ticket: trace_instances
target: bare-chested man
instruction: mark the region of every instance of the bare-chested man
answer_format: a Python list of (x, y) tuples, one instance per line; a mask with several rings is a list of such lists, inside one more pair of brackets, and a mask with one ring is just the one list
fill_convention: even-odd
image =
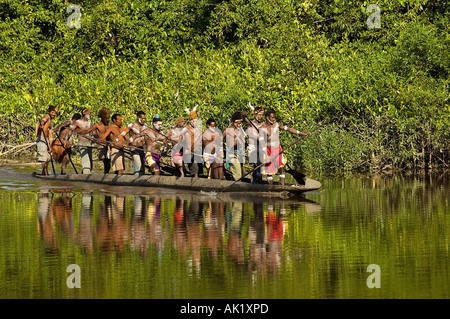
[(122, 175), (125, 169), (124, 156), (124, 151), (123, 146), (125, 146), (125, 141), (129, 139), (125, 134), (121, 134), (126, 131), (122, 126), (123, 121), (122, 116), (116, 113), (117, 114), (113, 114), (112, 119), (113, 124), (108, 126), (105, 133), (102, 134), (98, 137), (102, 139), (108, 140), (113, 143), (111, 146), (111, 164), (115, 174)]
[(263, 174), (267, 175), (268, 184), (273, 185), (273, 177), (278, 171), (280, 178), (280, 184), (284, 186), (285, 178), (285, 174), (284, 166), (286, 163), (286, 159), (282, 151), (279, 138), (279, 131), (289, 131), (291, 134), (302, 135), (310, 135), (310, 131), (305, 133), (289, 127), (285, 126), (280, 123), (276, 122), (275, 114), (275, 110), (267, 110), (265, 114), (266, 123), (261, 126), (259, 140), (262, 145), (262, 149), (266, 157)]
[(52, 125), (52, 119), (55, 118), (57, 111), (56, 107), (52, 106), (48, 106), (47, 113), (36, 125), (36, 136), (37, 152), (38, 156), (37, 161), (42, 163), (42, 175), (48, 175), (48, 164), (51, 159), (51, 151), (50, 146), (53, 142)]
[(184, 162), (187, 163), (188, 169), (191, 176), (198, 178), (199, 174), (202, 170), (202, 147), (201, 134), (202, 136), (201, 125), (196, 111), (196, 107), (191, 111), (187, 109), (189, 116), (189, 124), (183, 132), (183, 147), (184, 145), (183, 156)]
[(151, 128), (147, 128), (143, 133), (145, 141), (146, 149), (145, 158), (146, 162), (149, 167), (149, 172), (155, 175), (160, 175), (160, 169), (161, 151), (163, 146), (167, 144), (167, 137), (161, 133), (162, 121), (159, 115), (157, 114), (152, 121), (153, 124)]
[(82, 118), (81, 114), (75, 113), (70, 121), (68, 120), (56, 126), (54, 130), (57, 137), (54, 140), (52, 146), (52, 154), (53, 158), (57, 163), (61, 163), (61, 175), (66, 175), (66, 167), (70, 160), (71, 151), (72, 143), (72, 135), (75, 129), (74, 123), (78, 120)]
[(206, 123), (206, 130), (202, 133), (203, 151), (203, 157), (204, 161), (208, 174), (208, 179), (225, 179), (224, 175), (223, 166), (223, 156), (222, 135), (220, 131), (216, 127), (216, 122), (213, 118), (209, 118)]
[(231, 118), (231, 122), (230, 126), (226, 128), (225, 132), (222, 133), (225, 138), (226, 146), (226, 162), (229, 167), (234, 180), (238, 180), (242, 178), (242, 169), (245, 157), (245, 134), (242, 128), (243, 117), (241, 112), (238, 111), (233, 114)]
[[(104, 107), (98, 111), (98, 116), (101, 120), (95, 124), (89, 129), (80, 134), (88, 134), (93, 131), (93, 135), (98, 138), (105, 133), (109, 126), (110, 110)], [(104, 174), (108, 174), (111, 167), (111, 163), (109, 146), (105, 145), (99, 144), (98, 149), (98, 156), (99, 160), (103, 162), (104, 166)]]
[(184, 117), (178, 117), (175, 121), (175, 128), (171, 129), (166, 136), (168, 137), (172, 144), (172, 152), (171, 154), (172, 160), (178, 171), (179, 176), (184, 177), (183, 158), (183, 151), (180, 143), (183, 139), (183, 133), (185, 129), (185, 121)]
[[(81, 158), (82, 174), (90, 174), (92, 169), (92, 150), (90, 141), (85, 137), (78, 135), (78, 148)], [(74, 124), (77, 134), (81, 134), (88, 130), (92, 127), (91, 116), (91, 108), (87, 108), (83, 110), (83, 116), (81, 119), (77, 120), (75, 124)]]
[[(259, 106), (253, 107), (249, 104), (254, 113), (254, 119), (252, 120), (248, 119), (247, 112), (242, 112), (243, 118), (247, 125), (248, 143), (248, 153), (249, 163), (253, 165), (256, 169), (261, 163), (258, 153), (260, 148), (259, 145), (259, 131), (261, 127), (264, 123), (264, 110), (263, 106)], [(262, 173), (263, 167), (254, 170), (252, 174), (252, 182), (257, 183), (262, 183)]]
[(141, 133), (148, 128), (146, 124), (146, 114), (142, 111), (137, 111), (137, 120), (134, 122), (129, 124), (125, 130), (123, 134), (129, 134), (130, 138), (130, 145), (134, 147), (131, 153), (133, 160), (133, 174), (136, 176), (142, 176), (145, 172), (145, 166), (144, 159), (145, 155), (143, 146), (145, 142), (144, 137)]

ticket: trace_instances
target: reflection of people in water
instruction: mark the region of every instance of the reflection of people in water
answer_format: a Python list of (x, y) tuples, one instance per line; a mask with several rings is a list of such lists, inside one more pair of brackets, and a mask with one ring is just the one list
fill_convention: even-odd
[(40, 237), (43, 238), (48, 247), (56, 249), (58, 248), (58, 244), (54, 237), (53, 228), (53, 220), (52, 215), (50, 212), (51, 203), (51, 199), (49, 191), (45, 189), (41, 189), (38, 194), (38, 232)]
[(92, 221), (93, 201), (93, 197), (91, 193), (82, 193), (82, 199), (79, 217), (79, 227), (77, 237), (78, 242), (83, 246), (86, 253), (92, 254), (94, 249), (93, 241), (92, 224), (91, 219)]
[(148, 226), (148, 236), (150, 241), (154, 246), (157, 251), (159, 256), (161, 256), (164, 247), (165, 233), (162, 227), (161, 222), (161, 199), (162, 198), (158, 197), (150, 200), (148, 206), (147, 212)]
[(192, 264), (194, 268), (198, 271), (200, 271), (201, 256), (202, 236), (201, 224), (202, 218), (202, 210), (203, 204), (195, 200), (191, 200), (187, 209), (186, 220), (186, 226), (188, 247), (191, 252)]
[(257, 202), (253, 204), (254, 215), (254, 219), (250, 222), (249, 231), (250, 242), (249, 249), (249, 270), (251, 271), (255, 269), (260, 272), (265, 272), (266, 268), (266, 263), (267, 253), (266, 255), (265, 229), (263, 203)]
[(209, 202), (206, 210), (204, 213), (203, 221), (204, 225), (203, 230), (203, 246), (209, 247), (209, 252), (212, 257), (217, 258), (219, 249), (222, 245), (222, 239), (224, 235), (225, 222), (224, 218), (225, 206), (225, 202)]
[(227, 248), (228, 254), (239, 264), (244, 264), (245, 259), (244, 256), (244, 246), (243, 242), (246, 241), (242, 238), (242, 234), (241, 232), (242, 228), (243, 202), (232, 202), (230, 211), (227, 212), (227, 218), (229, 235), (228, 239)]
[[(163, 250), (169, 242), (177, 251), (178, 258), (189, 265), (191, 271), (196, 275), (200, 273), (202, 252), (209, 253), (212, 259), (217, 260), (219, 255), (224, 253), (239, 266), (243, 266), (250, 271), (261, 273), (271, 272), (276, 273), (280, 265), (282, 246), (286, 226), (284, 219), (284, 202), (269, 203), (265, 202), (254, 202), (252, 213), (251, 204), (237, 201), (227, 203), (219, 201), (201, 202), (195, 199), (185, 200), (176, 195), (174, 212), (167, 211), (172, 203), (159, 197), (133, 196), (133, 207), (130, 218), (126, 218), (125, 209), (127, 198), (123, 196), (104, 196), (104, 202), (99, 204), (98, 220), (93, 220), (94, 199), (92, 193), (82, 193), (78, 231), (76, 239), (88, 254), (93, 254), (96, 246), (100, 248), (100, 252), (124, 252), (127, 243), (132, 250), (139, 251), (142, 256), (146, 258), (149, 249), (162, 256)], [(62, 236), (74, 236), (74, 230), (71, 198), (68, 193), (59, 194), (52, 200), (48, 191), (42, 191), (39, 195), (38, 226), (39, 236), (44, 239), (47, 247), (58, 250)]]
[(174, 216), (173, 244), (176, 249), (181, 256), (186, 257), (188, 248), (187, 245), (187, 233), (186, 229), (185, 210), (185, 201), (182, 199), (176, 198)]
[(62, 195), (55, 198), (53, 193), (50, 195), (49, 191), (44, 190), (39, 192), (38, 205), (38, 230), (39, 234), (45, 241), (48, 248), (58, 250), (59, 248), (60, 234), (71, 237), (74, 235), (71, 198), (68, 192), (63, 192)]
[(267, 232), (267, 262), (270, 269), (273, 273), (276, 273), (280, 264), (281, 254), (282, 248), (282, 244), (285, 228), (284, 221), (281, 215), (274, 210), (273, 204), (269, 204), (266, 212), (264, 213), (265, 217), (265, 221)]
[(111, 196), (105, 196), (105, 204), (100, 206), (96, 231), (96, 235), (98, 243), (102, 251), (110, 251), (116, 249), (119, 253), (124, 251), (125, 242), (128, 240), (128, 234), (125, 217), (125, 196), (116, 196), (112, 198)]
[(63, 192), (62, 195), (57, 197), (52, 200), (51, 209), (52, 214), (54, 217), (56, 225), (62, 232), (63, 234), (73, 238), (74, 232), (72, 204), (72, 199), (68, 192)]

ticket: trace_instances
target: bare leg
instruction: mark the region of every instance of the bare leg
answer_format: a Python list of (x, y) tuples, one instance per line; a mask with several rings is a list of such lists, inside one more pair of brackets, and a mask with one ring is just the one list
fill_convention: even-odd
[(178, 163), (174, 163), (176, 168), (177, 168), (181, 177), (184, 177), (183, 164), (182, 162), (176, 162)]
[(278, 171), (279, 173), (280, 179), (280, 183), (283, 187), (285, 184), (285, 174), (284, 174), (285, 172), (284, 167), (280, 167)]
[(61, 175), (66, 175), (67, 169), (66, 170), (67, 166), (69, 160), (65, 158), (63, 158), (61, 166)]
[(47, 165), (48, 167), (48, 162), (42, 162), (42, 171), (41, 175), (49, 175), (48, 172)]

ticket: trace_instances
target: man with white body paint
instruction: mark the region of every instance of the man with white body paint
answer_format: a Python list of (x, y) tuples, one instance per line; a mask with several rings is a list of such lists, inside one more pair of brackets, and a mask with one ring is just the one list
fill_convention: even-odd
[(142, 111), (137, 111), (137, 120), (134, 122), (129, 124), (127, 128), (121, 134), (129, 134), (130, 138), (129, 139), (130, 145), (134, 147), (131, 152), (132, 157), (133, 161), (133, 175), (138, 176), (144, 175), (145, 171), (145, 166), (144, 161), (145, 153), (143, 148), (145, 141), (144, 137), (141, 133), (148, 128), (146, 124), (146, 114)]
[(273, 185), (273, 177), (278, 171), (280, 178), (280, 184), (284, 186), (285, 180), (285, 173), (284, 166), (286, 163), (286, 159), (282, 151), (279, 138), (279, 131), (286, 131), (298, 135), (309, 135), (312, 133), (308, 132), (304, 133), (292, 128), (290, 128), (276, 121), (274, 110), (267, 110), (265, 114), (266, 123), (261, 126), (259, 132), (259, 143), (260, 141), (263, 155), (262, 162), (265, 163), (263, 173), (267, 178), (269, 185)]

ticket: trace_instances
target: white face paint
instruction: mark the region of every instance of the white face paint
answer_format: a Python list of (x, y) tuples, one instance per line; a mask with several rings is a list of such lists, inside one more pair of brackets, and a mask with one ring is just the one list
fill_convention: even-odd
[(90, 114), (85, 114), (85, 116), (86, 120), (90, 120), (91, 117)]
[(258, 121), (260, 123), (262, 122), (264, 117), (264, 113), (260, 112), (261, 113), (255, 113), (255, 117), (256, 121)]
[(160, 130), (162, 126), (162, 122), (160, 121), (156, 122), (153, 124), (153, 125), (155, 129), (159, 131)]

